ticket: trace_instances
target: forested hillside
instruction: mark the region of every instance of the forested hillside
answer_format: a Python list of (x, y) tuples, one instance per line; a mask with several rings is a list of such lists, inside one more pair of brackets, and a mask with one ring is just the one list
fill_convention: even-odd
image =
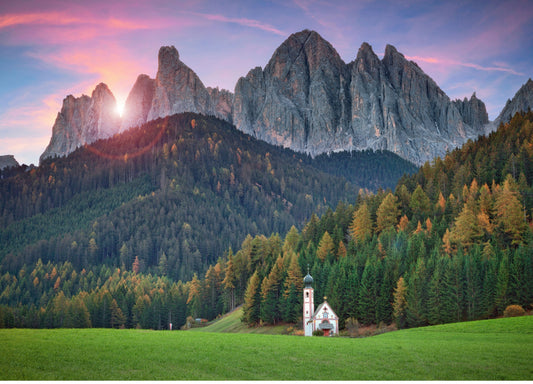
[[(350, 318), (363, 324), (396, 323), (401, 328), (494, 317), (502, 314), (507, 305), (516, 304), (530, 310), (533, 302), (533, 239), (532, 235), (533, 135), (533, 116), (532, 112), (517, 116), (488, 137), (472, 142), (446, 156), (422, 167), (417, 175), (403, 178), (393, 192), (382, 192), (359, 199), (355, 206), (338, 205), (336, 212), (327, 212), (320, 220), (313, 217), (300, 234), (294, 229), (285, 236), (282, 251), (269, 252), (265, 242), (258, 238), (249, 241), (228, 261), (224, 287), (244, 302), (244, 321), (250, 324), (295, 321), (300, 316), (302, 276), (309, 264), (317, 300), (324, 295), (340, 317), (342, 326)], [(253, 265), (248, 270), (249, 281), (245, 290), (232, 288), (233, 270), (242, 270), (244, 266)]]
[(50, 160), (37, 168), (2, 179), (0, 254), (2, 268), (11, 272), (19, 270), (24, 264), (31, 265), (40, 259), (45, 263), (70, 261), (77, 270), (101, 264), (130, 269), (136, 256), (143, 272), (153, 272), (163, 257), (168, 265), (165, 274), (174, 279), (190, 279), (194, 271), (203, 272), (230, 246), (238, 246), (247, 233), (255, 234), (287, 231), (291, 225), (299, 225), (316, 210), (323, 212), (325, 207), (340, 200), (354, 199), (358, 189), (342, 178), (330, 176), (307, 165), (291, 152), (280, 150), (244, 135), (223, 121), (191, 115), (180, 115), (149, 123), (140, 128), (81, 149), (66, 158)]
[[(267, 236), (247, 230), (248, 235), (239, 246), (224, 247), (205, 273), (195, 273), (187, 283), (175, 282), (175, 268), (166, 252), (148, 264), (137, 252), (131, 253), (129, 246), (143, 241), (143, 237), (118, 246), (118, 260), (131, 260), (131, 267), (110, 257), (108, 264), (83, 267), (84, 258), (102, 257), (99, 227), (105, 220), (90, 221), (90, 227), (79, 232), (89, 234), (84, 247), (85, 253), (75, 251), (79, 243), (71, 244), (69, 257), (48, 248), (57, 259), (27, 262), (22, 268), (14, 268), (18, 260), (15, 256), (5, 255), (5, 270), (0, 280), (0, 326), (29, 326), (38, 327), (83, 326), (167, 328), (170, 321), (176, 327), (184, 324), (187, 316), (211, 318), (244, 303), (244, 322), (274, 324), (282, 321), (298, 323), (301, 318), (301, 293), (303, 278), (308, 269), (313, 277), (316, 302), (324, 295), (340, 317), (342, 327), (349, 318), (363, 324), (396, 323), (401, 328), (500, 316), (509, 304), (518, 304), (529, 310), (533, 301), (533, 262), (532, 209), (533, 113), (516, 116), (496, 132), (425, 166), (415, 175), (403, 177), (393, 192), (381, 190), (373, 194), (360, 193), (355, 201), (340, 201), (334, 209), (322, 206), (322, 214), (313, 214), (300, 231), (295, 225)], [(153, 169), (165, 169), (138, 185), (151, 185), (155, 190), (135, 199), (137, 205), (174, 190), (171, 167), (157, 167)], [(231, 189), (232, 171), (236, 180), (243, 180), (246, 175), (234, 168), (226, 179), (205, 177), (213, 196)], [(257, 161), (260, 177), (281, 174), (271, 150)], [(163, 142), (157, 165), (180, 160), (172, 157), (187, 152), (186, 147), (165, 150)], [(190, 138), (201, 128), (195, 115), (176, 117), (184, 120)], [(189, 187), (187, 195), (202, 196), (202, 177)], [(299, 171), (298, 181), (306, 181), (304, 162), (294, 162), (294, 154), (287, 152)], [(133, 223), (140, 209), (128, 211), (128, 203), (117, 207), (131, 213), (122, 220)], [(195, 151), (193, 156), (216, 152), (216, 140), (211, 150), (208, 140), (203, 151)], [(312, 178), (323, 174), (310, 171), (308, 185), (321, 182)], [(112, 149), (102, 146), (99, 151), (113, 157)], [(151, 210), (149, 215), (160, 217), (165, 210)], [(286, 183), (292, 179), (288, 170), (282, 175)], [(123, 155), (115, 160), (118, 164), (128, 164)], [(72, 262), (81, 254), (80, 267)], [(87, 152), (79, 151), (75, 156), (89, 156)], [(209, 234), (198, 238), (210, 241)], [(219, 141), (219, 156), (224, 147)], [(101, 204), (103, 197), (90, 206)], [(119, 224), (111, 221), (110, 229)], [(264, 178), (259, 185), (268, 185)], [(216, 167), (212, 174), (219, 175)]]
[[(247, 234), (286, 233), (291, 226), (301, 227), (313, 212), (322, 213), (339, 201), (354, 201), (360, 188), (380, 185), (380, 179), (398, 179), (402, 174), (413, 170), (412, 165), (394, 156), (376, 162), (384, 154), (368, 152), (344, 157), (336, 153), (321, 161), (267, 144), (243, 134), (230, 125), (217, 119), (193, 114), (182, 114), (154, 121), (116, 136), (79, 149), (67, 157), (47, 160), (41, 166), (12, 168), (0, 172), (0, 270), (2, 274), (0, 304), (38, 311), (50, 307), (61, 291), (69, 301), (80, 292), (98, 292), (105, 289), (107, 279), (117, 274), (116, 268), (120, 268), (120, 279), (132, 278), (150, 288), (161, 276), (169, 287), (192, 278), (195, 273), (201, 276), (231, 247), (238, 248)], [(371, 171), (352, 175), (350, 181), (362, 181), (358, 187), (342, 176), (343, 170), (356, 167)], [(127, 326), (134, 326), (131, 308), (113, 294), (128, 315)], [(319, 171), (323, 163), (338, 164), (328, 172)], [(105, 294), (99, 307), (105, 315), (108, 303)], [(167, 322), (160, 319), (158, 326), (142, 322), (140, 326), (156, 328)], [(95, 323), (105, 327), (110, 325), (105, 319)], [(391, 163), (390, 172), (386, 164), (387, 160)]]

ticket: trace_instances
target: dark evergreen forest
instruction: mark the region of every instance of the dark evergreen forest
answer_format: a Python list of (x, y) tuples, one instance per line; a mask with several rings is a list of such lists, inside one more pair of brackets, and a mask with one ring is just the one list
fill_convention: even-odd
[[(179, 283), (182, 291), (187, 291), (179, 281), (190, 281), (195, 275), (202, 276), (232, 247), (237, 249), (248, 234), (254, 236), (264, 233), (285, 233), (293, 226), (301, 228), (314, 212), (321, 215), (340, 201), (354, 202), (360, 190), (368, 191), (400, 178), (403, 173), (416, 171), (413, 165), (392, 154), (367, 152), (324, 156), (315, 159), (261, 142), (239, 132), (232, 126), (217, 119), (193, 114), (182, 114), (154, 121), (109, 139), (84, 146), (65, 158), (48, 159), (38, 167), (20, 167), (0, 171), (0, 270), (2, 274), (0, 304), (26, 311), (30, 307), (37, 312), (50, 307), (61, 291), (69, 302), (81, 292), (94, 292), (104, 289), (107, 280), (119, 273), (121, 278), (148, 279), (149, 285), (162, 278), (169, 287)], [(130, 316), (126, 326), (134, 326), (131, 312), (120, 298), (120, 308)], [(103, 319), (92, 326), (110, 326)], [(105, 307), (113, 301), (103, 298)], [(355, 174), (351, 169), (367, 169)], [(32, 274), (30, 288), (25, 285)], [(12, 278), (18, 276), (14, 289)]]
[[(2, 172), (2, 208), (0, 300), (0, 327), (135, 327), (165, 329), (171, 321), (176, 329), (185, 323), (187, 316), (211, 319), (242, 304), (246, 324), (298, 323), (301, 319), (301, 297), (303, 278), (309, 267), (317, 299), (324, 295), (340, 317), (342, 327), (348, 319), (364, 324), (395, 323), (401, 328), (500, 316), (508, 305), (517, 304), (530, 311), (533, 300), (533, 199), (533, 113), (519, 114), (495, 132), (422, 166), (417, 173), (403, 176), (393, 189), (371, 191), (358, 188), (342, 177), (333, 177), (308, 165), (309, 158), (261, 143), (235, 132), (218, 120), (187, 114), (158, 121), (122, 136), (79, 150), (66, 159), (54, 159), (37, 168)], [(208, 249), (206, 245), (221, 239), (226, 242)], [(26, 208), (25, 198), (41, 202)], [(247, 142), (265, 149), (252, 152)], [(210, 124), (222, 124), (220, 132)], [(179, 210), (185, 200), (188, 210)], [(50, 217), (54, 225), (44, 225)], [(231, 142), (226, 135), (238, 136)]]

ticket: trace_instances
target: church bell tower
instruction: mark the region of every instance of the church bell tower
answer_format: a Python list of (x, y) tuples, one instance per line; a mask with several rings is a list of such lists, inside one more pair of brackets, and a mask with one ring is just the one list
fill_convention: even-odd
[(306, 336), (312, 336), (313, 330), (314, 302), (313, 293), (314, 291), (312, 287), (313, 280), (308, 271), (308, 274), (304, 278), (303, 303), (303, 328)]

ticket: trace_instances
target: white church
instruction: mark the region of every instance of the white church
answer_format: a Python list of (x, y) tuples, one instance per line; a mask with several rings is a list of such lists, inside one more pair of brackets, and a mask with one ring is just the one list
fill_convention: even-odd
[(338, 324), (338, 317), (327, 302), (325, 296), (323, 303), (319, 305), (316, 311), (314, 309), (314, 291), (312, 287), (313, 279), (309, 273), (304, 277), (303, 306), (303, 325), (305, 333), (305, 336), (312, 336), (314, 331), (321, 330), (324, 332), (324, 336), (331, 336), (339, 333)]

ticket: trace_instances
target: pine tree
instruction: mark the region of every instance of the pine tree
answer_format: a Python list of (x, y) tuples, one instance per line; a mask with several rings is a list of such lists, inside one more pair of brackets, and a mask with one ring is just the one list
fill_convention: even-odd
[(233, 253), (230, 246), (228, 253), (228, 260), (226, 264), (225, 274), (225, 278), (222, 282), (224, 290), (226, 294), (227, 299), (228, 303), (229, 311), (231, 311), (236, 307), (235, 298), (235, 285), (237, 280), (236, 273), (236, 269), (233, 262), (233, 257), (234, 259)]
[(110, 306), (111, 318), (111, 327), (114, 328), (119, 328), (123, 326), (125, 322), (125, 318), (123, 313), (121, 309), (119, 307), (116, 300), (114, 298), (111, 302)]
[(435, 267), (431, 276), (428, 287), (428, 321), (430, 325), (439, 324), (443, 322), (444, 303), (443, 302), (443, 274), (444, 258), (438, 258), (435, 263)]
[(417, 327), (427, 325), (427, 312), (428, 278), (427, 271), (424, 259), (420, 258), (416, 262), (416, 267), (410, 275), (409, 274), (408, 285), (409, 289), (406, 297), (407, 301), (406, 314), (407, 312), (407, 322), (410, 327)]
[(405, 214), (400, 218), (400, 220), (398, 226), (398, 231), (401, 231), (406, 232), (408, 228), (409, 224), (409, 220)]
[(321, 261), (325, 261), (328, 257), (334, 254), (334, 244), (332, 239), (327, 230), (326, 232), (325, 230), (324, 234), (321, 239), (317, 250), (317, 256)]
[(369, 210), (367, 204), (363, 202), (358, 210), (354, 212), (353, 218), (352, 222), (350, 226), (350, 234), (352, 238), (355, 242), (360, 244), (366, 242), (372, 235), (372, 222)]
[(474, 320), (480, 318), (482, 311), (482, 278), (480, 269), (481, 259), (479, 246), (475, 245), (470, 253), (464, 256), (463, 275), (465, 280), (464, 284), (465, 288), (465, 303), (467, 320)]
[(398, 280), (393, 296), (394, 297), (393, 308), (393, 317), (396, 323), (398, 329), (403, 329), (407, 324), (407, 316), (406, 311), (407, 303), (406, 299), (407, 295), (407, 287), (404, 278), (401, 276)]
[(378, 271), (378, 276), (382, 276), (379, 280), (379, 287), (378, 298), (376, 304), (376, 323), (378, 324), (381, 322), (388, 324), (392, 323), (393, 309), (391, 303), (393, 302), (394, 284), (397, 277), (394, 272), (392, 263), (388, 259), (384, 259), (383, 262), (379, 263), (381, 271)]
[(347, 255), (347, 251), (343, 241), (341, 240), (339, 243), (337, 251), (337, 258), (340, 259), (345, 258)]
[(136, 256), (134, 261), (132, 265), (132, 269), (133, 273), (138, 274), (140, 270), (140, 262), (138, 256)]
[(296, 248), (298, 243), (300, 239), (300, 236), (297, 229), (296, 230), (295, 226), (291, 226), (291, 227), (285, 238), (283, 245), (283, 254), (287, 254), (291, 252), (296, 252)]
[(388, 193), (379, 206), (377, 212), (377, 224), (376, 229), (378, 233), (383, 231), (388, 228), (395, 228), (397, 223), (400, 212), (398, 206), (397, 197), (392, 194), (393, 193)]
[(527, 228), (523, 207), (520, 201), (519, 196), (511, 176), (509, 175), (506, 179), (500, 192), (497, 196), (495, 202), (496, 220), (496, 224), (505, 241), (509, 242), (512, 245), (517, 246), (523, 242), (523, 235)]
[(508, 256), (507, 252), (505, 252), (500, 262), (498, 270), (495, 293), (495, 304), (498, 315), (501, 315), (505, 309), (510, 303), (508, 299), (509, 272), (509, 263)]
[(410, 203), (410, 207), (413, 213), (413, 220), (421, 220), (429, 215), (431, 206), (430, 201), (428, 197), (420, 185), (418, 185), (411, 196)]
[(443, 323), (448, 323), (461, 321), (463, 318), (463, 286), (462, 270), (460, 261), (462, 253), (459, 251), (457, 256), (452, 259), (448, 258), (445, 258), (444, 273), (442, 281), (442, 290), (443, 310), (441, 318)]
[(264, 278), (261, 287), (261, 320), (268, 324), (274, 324), (280, 320), (281, 316), (281, 309), (280, 304), (283, 267), (283, 260), (281, 256), (279, 256), (268, 276)]
[(298, 256), (293, 252), (286, 256), (290, 258), (290, 262), (284, 285), (283, 299), (282, 312), (283, 312), (282, 319), (287, 322), (293, 323), (297, 322), (301, 314), (302, 304), (301, 297), (301, 293), (303, 289), (303, 279), (301, 270), (298, 261)]
[(189, 284), (189, 293), (188, 298), (186, 303), (188, 307), (188, 311), (190, 315), (194, 318), (200, 316), (201, 304), (202, 306), (201, 299), (201, 286), (200, 282), (196, 273), (194, 273), (192, 279)]
[(162, 275), (166, 275), (168, 272), (168, 260), (166, 255), (165, 252), (162, 252), (159, 262), (158, 269), (160, 274)]
[(243, 308), (243, 312), (242, 321), (249, 325), (253, 325), (259, 323), (260, 319), (261, 296), (260, 287), (260, 279), (257, 271), (255, 271), (249, 281), (245, 294)]
[(367, 260), (361, 279), (358, 301), (359, 303), (358, 311), (361, 323), (367, 325), (374, 324), (376, 320), (376, 305), (377, 297), (376, 274), (376, 269), (374, 264), (369, 260)]
[(439, 192), (439, 194), (437, 204), (437, 209), (439, 210), (440, 214), (443, 214), (445, 212), (446, 206), (446, 200), (443, 195), (442, 192)]
[(483, 235), (483, 234), (478, 224), (478, 221), (475, 213), (469, 205), (465, 202), (463, 209), (455, 221), (455, 223), (450, 235), (450, 241), (453, 243), (458, 244), (468, 249), (471, 245), (479, 240)]

